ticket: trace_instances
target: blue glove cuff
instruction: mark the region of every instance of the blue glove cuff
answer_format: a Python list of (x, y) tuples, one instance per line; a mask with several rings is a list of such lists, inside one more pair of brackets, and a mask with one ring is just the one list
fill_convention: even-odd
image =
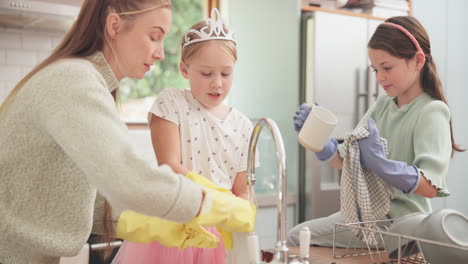
[(315, 152), (316, 156), (317, 156), (318, 160), (322, 161), (326, 161), (333, 157), (333, 156), (337, 150), (338, 144), (338, 143), (335, 139), (330, 137), (329, 139), (322, 150), (319, 152)]
[(414, 192), (419, 186), (421, 180), (421, 176), (420, 172), (416, 166), (414, 165), (410, 166), (413, 167), (416, 172), (416, 177), (415, 182), (411, 188), (407, 193), (409, 194), (414, 193)]
[(389, 159), (381, 158), (379, 162), (375, 162), (381, 165), (376, 167), (374, 170), (371, 169), (375, 174), (390, 185), (400, 190), (406, 194), (414, 192), (415, 188), (419, 185), (420, 177), (418, 169), (415, 165), (408, 165), (406, 162), (390, 160)]
[(406, 167), (407, 175), (402, 182), (402, 185), (400, 190), (406, 194), (414, 192), (415, 189), (419, 184), (420, 179), (418, 178), (420, 177), (419, 172), (416, 166), (415, 165), (411, 165)]

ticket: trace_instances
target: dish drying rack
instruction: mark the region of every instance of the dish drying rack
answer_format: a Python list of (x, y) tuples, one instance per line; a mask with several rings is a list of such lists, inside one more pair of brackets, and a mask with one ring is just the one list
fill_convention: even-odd
[[(370, 264), (430, 264), (425, 258), (421, 249), (421, 243), (428, 243), (443, 247), (460, 249), (460, 247), (448, 244), (430, 240), (388, 232), (388, 229), (395, 219), (382, 220), (344, 224), (335, 224), (333, 235), (333, 258), (338, 259), (362, 256), (369, 256), (371, 261)], [(364, 238), (360, 239), (355, 236), (351, 238), (346, 248), (337, 249), (336, 244), (336, 232), (350, 231), (355, 234), (359, 233)], [(384, 236), (395, 238), (398, 242), (397, 246), (398, 252), (397, 258), (390, 259), (385, 248)], [(362, 240), (366, 246), (365, 248), (351, 247), (353, 240)]]

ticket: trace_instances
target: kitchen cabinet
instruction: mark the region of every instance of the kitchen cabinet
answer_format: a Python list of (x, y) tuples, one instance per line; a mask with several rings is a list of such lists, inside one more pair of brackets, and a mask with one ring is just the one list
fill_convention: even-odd
[[(327, 108), (336, 114), (339, 121), (332, 135), (336, 139), (343, 140), (347, 132), (351, 132), (367, 109), (383, 91), (377, 84), (368, 59), (367, 50), (368, 41), (377, 27), (383, 21), (370, 18), (327, 12), (315, 11), (313, 12), (303, 12), (301, 22), (301, 73), (300, 100), (309, 104), (316, 103)], [(339, 172), (326, 164), (316, 160), (314, 153), (309, 151), (301, 150), (300, 160), (299, 199), (303, 211), (299, 213), (300, 221), (326, 216), (339, 210)]]

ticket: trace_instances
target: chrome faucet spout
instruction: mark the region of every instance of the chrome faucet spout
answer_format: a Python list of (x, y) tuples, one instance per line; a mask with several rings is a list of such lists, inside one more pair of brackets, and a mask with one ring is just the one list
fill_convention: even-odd
[(254, 126), (250, 141), (248, 153), (247, 176), (247, 184), (251, 186), (255, 183), (255, 154), (259, 135), (263, 127), (266, 126), (271, 131), (275, 146), (277, 159), (278, 171), (277, 206), (277, 241), (274, 256), (275, 263), (288, 263), (288, 253), (289, 249), (286, 245), (286, 205), (287, 185), (286, 162), (284, 144), (279, 128), (273, 120), (268, 118), (262, 118), (257, 121), (255, 126)]

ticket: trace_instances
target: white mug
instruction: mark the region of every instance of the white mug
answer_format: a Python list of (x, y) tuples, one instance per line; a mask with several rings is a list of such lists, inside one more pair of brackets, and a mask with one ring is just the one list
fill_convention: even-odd
[(298, 139), (301, 145), (306, 148), (312, 151), (317, 152), (321, 151), (328, 140), (338, 121), (337, 117), (330, 111), (325, 108), (321, 106), (313, 106), (312, 109), (298, 135)]

